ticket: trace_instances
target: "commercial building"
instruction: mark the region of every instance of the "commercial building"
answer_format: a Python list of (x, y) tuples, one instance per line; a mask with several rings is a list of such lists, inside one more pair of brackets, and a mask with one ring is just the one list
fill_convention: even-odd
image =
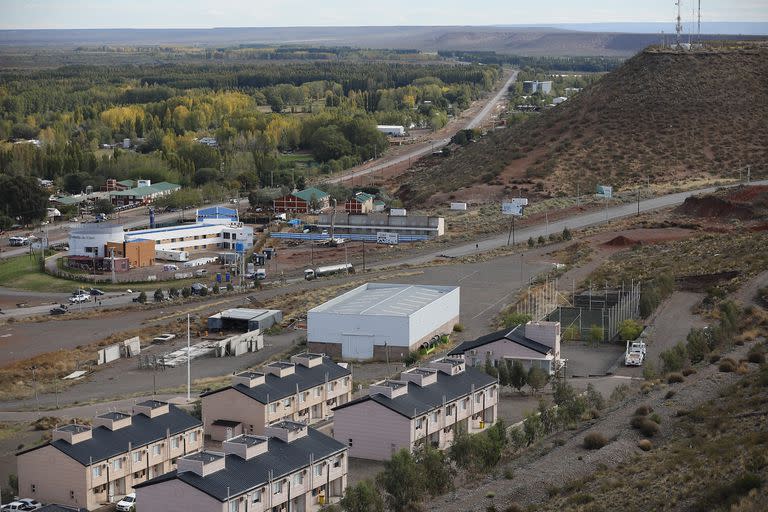
[(269, 512), (289, 511), (316, 512), (326, 505), (340, 500), (347, 486), (348, 459), (346, 446), (304, 424), (286, 421), (267, 427), (264, 436), (242, 435), (226, 440), (222, 445), (223, 452), (203, 452), (179, 459), (177, 470), (136, 486), (137, 502), (142, 512)]
[(374, 207), (374, 196), (363, 192), (357, 192), (352, 199), (345, 202), (344, 209), (347, 213), (369, 213), (373, 211)]
[(253, 228), (245, 225), (240, 222), (229, 221), (223, 222), (219, 219), (206, 218), (199, 222), (188, 225), (149, 229), (125, 232), (125, 241), (144, 240), (153, 240), (156, 250), (171, 251), (180, 251), (226, 249), (236, 250), (239, 246), (244, 252), (253, 246)]
[(201, 395), (205, 432), (214, 440), (223, 440), (242, 433), (263, 434), (267, 426), (285, 420), (299, 421), (311, 424), (329, 417), (333, 407), (345, 403), (351, 399), (352, 386), (351, 371), (321, 354), (304, 353), (292, 356), (290, 362), (281, 361), (268, 364), (257, 371), (247, 371), (233, 376), (231, 385)]
[(68, 244), (69, 248), (68, 252), (69, 256), (85, 256), (91, 258), (103, 258), (110, 255), (107, 251), (107, 246), (110, 242), (121, 243), (124, 241), (124, 231), (122, 226), (108, 223), (84, 224), (80, 227), (71, 230), (69, 234)]
[(156, 261), (155, 243), (152, 240), (142, 239), (117, 242), (107, 242), (106, 249), (106, 253), (117, 258), (124, 258), (128, 260), (130, 268), (140, 268), (154, 265)]
[(451, 356), (464, 356), (469, 366), (483, 366), (488, 358), (497, 367), (500, 361), (512, 360), (519, 360), (526, 370), (532, 367), (541, 368), (551, 376), (563, 365), (560, 355), (560, 347), (561, 335), (559, 322), (545, 321), (537, 321), (492, 333), (473, 340), (464, 342), (450, 352)]
[(399, 449), (412, 450), (418, 446), (427, 443), (439, 449), (445, 449), (452, 444), (457, 431), (473, 434), (483, 431), (495, 423), (497, 418), (498, 386), (497, 380), (484, 372), (466, 367), (463, 358), (442, 358), (401, 373), (399, 380), (384, 380), (370, 386), (368, 395), (349, 402), (334, 409), (334, 439), (349, 446), (349, 456), (375, 460), (387, 460)]
[(159, 197), (165, 196), (177, 190), (182, 189), (180, 185), (167, 182), (160, 182), (153, 185), (149, 180), (139, 180), (137, 187), (133, 188), (113, 190), (109, 193), (110, 199), (115, 206), (123, 206), (135, 204), (148, 204)]
[(51, 442), (17, 453), (17, 468), (19, 493), (44, 502), (51, 502), (93, 510), (106, 503), (117, 501), (132, 491), (135, 485), (175, 469), (177, 458), (199, 451), (203, 446), (202, 422), (168, 403), (151, 400), (134, 405), (132, 414), (112, 412), (95, 417), (92, 426), (69, 424), (54, 429)]
[(552, 81), (523, 81), (523, 93), (529, 94), (538, 92), (545, 94), (550, 94), (552, 90)]
[(383, 360), (402, 359), (433, 336), (451, 332), (454, 325), (459, 322), (460, 288), (455, 286), (410, 285), (382, 283), (367, 283), (308, 311), (307, 339), (309, 350), (326, 353), (336, 358), (353, 359), (372, 359)]
[(405, 127), (401, 125), (377, 125), (377, 130), (380, 132), (390, 136), (405, 136), (406, 132)]
[(391, 215), (383, 213), (366, 213), (358, 214), (354, 213), (336, 212), (333, 216), (329, 213), (320, 214), (317, 224), (319, 228), (330, 229), (333, 223), (334, 233), (339, 234), (349, 233), (356, 234), (375, 234), (379, 232), (393, 232), (399, 235), (418, 235), (428, 238), (442, 236), (445, 232), (444, 217), (423, 216)]
[(265, 330), (282, 321), (282, 311), (277, 310), (239, 308), (232, 308), (218, 313), (209, 317), (207, 321), (208, 330), (212, 332), (231, 331), (247, 332), (257, 330)]
[(328, 193), (313, 187), (299, 191), (295, 191), (282, 197), (273, 200), (273, 207), (275, 212), (279, 212), (308, 213), (314, 210), (321, 210), (329, 207), (330, 201), (330, 197)]

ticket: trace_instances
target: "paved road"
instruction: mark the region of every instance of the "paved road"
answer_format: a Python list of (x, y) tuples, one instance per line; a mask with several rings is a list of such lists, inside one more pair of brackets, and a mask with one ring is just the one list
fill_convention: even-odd
[[(445, 146), (450, 142), (450, 138), (435, 139), (428, 143), (423, 143), (415, 145), (411, 150), (397, 157), (389, 159), (385, 158), (383, 162), (336, 177), (325, 181), (329, 183), (337, 183), (362, 176), (377, 172), (392, 166), (408, 161), (416, 160), (437, 150)], [(455, 130), (476, 128), (482, 124), (505, 96), (510, 85), (514, 83), (519, 72), (516, 69), (498, 90), (491, 100), (487, 102), (485, 106), (462, 127), (460, 126)]]

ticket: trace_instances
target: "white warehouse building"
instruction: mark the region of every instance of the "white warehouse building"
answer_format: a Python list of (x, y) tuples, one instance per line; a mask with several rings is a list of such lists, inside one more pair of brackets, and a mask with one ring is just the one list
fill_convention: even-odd
[(309, 350), (326, 354), (334, 358), (355, 359), (397, 360), (403, 358), (436, 335), (448, 334), (459, 320), (460, 298), (460, 288), (456, 286), (443, 286), (376, 283), (367, 283), (310, 310), (307, 319), (307, 340)]

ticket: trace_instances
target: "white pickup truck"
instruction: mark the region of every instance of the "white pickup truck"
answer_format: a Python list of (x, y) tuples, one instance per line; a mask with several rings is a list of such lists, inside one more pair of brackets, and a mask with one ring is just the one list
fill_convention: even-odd
[(642, 366), (646, 353), (646, 344), (642, 341), (637, 340), (635, 341), (627, 341), (625, 356), (625, 366)]

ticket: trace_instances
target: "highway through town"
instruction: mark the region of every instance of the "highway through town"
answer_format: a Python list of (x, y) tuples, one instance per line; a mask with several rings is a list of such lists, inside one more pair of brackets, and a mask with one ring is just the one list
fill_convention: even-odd
[[(379, 163), (332, 178), (324, 180), (328, 183), (338, 183), (374, 173), (404, 162), (411, 162), (442, 148), (449, 144), (451, 138), (441, 138), (418, 144), (405, 153), (391, 158), (383, 158)], [(457, 128), (456, 132), (462, 129), (471, 129), (479, 127), (493, 112), (501, 101), (505, 99), (508, 89), (517, 79), (518, 71), (514, 70), (509, 77), (479, 112), (470, 118), (466, 124)]]

